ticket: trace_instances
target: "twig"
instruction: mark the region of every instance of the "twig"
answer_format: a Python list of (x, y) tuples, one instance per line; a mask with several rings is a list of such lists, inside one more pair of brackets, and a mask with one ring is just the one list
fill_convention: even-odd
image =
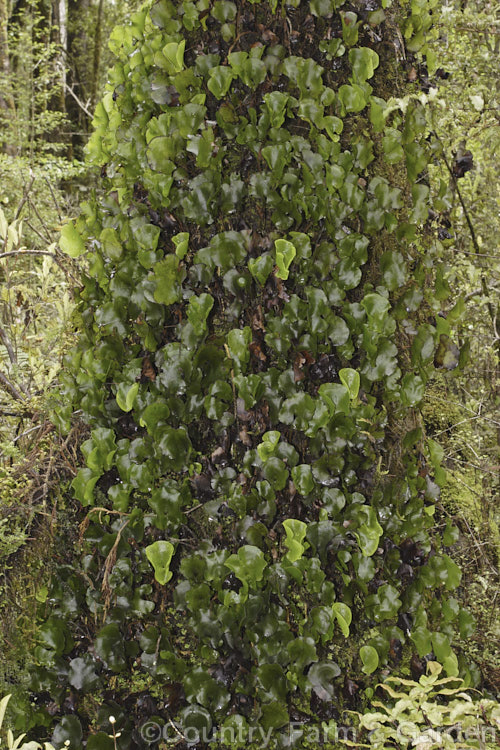
[(203, 504), (199, 504), (189, 509), (184, 511), (185, 515), (189, 514), (203, 507)]
[(50, 231), (45, 222), (43, 218), (39, 212), (37, 207), (35, 203), (33, 202), (29, 196), (28, 195), (28, 199), (29, 203), (37, 217), (41, 225), (46, 232), (48, 237), (50, 237)]
[(106, 558), (104, 569), (103, 579), (101, 589), (105, 595), (105, 609), (108, 609), (111, 594), (111, 590), (108, 583), (108, 579), (116, 561), (117, 550), (121, 537), (123, 531), (130, 522), (130, 517), (120, 528), (117, 533), (115, 541)]
[(4, 374), (0, 372), (0, 382), (10, 394), (13, 398), (19, 401), (24, 401), (24, 398), (14, 385), (12, 384)]
[(29, 194), (35, 178), (35, 176), (30, 169), (31, 174), (31, 178), (29, 182), (24, 191), (23, 196), (15, 214), (14, 220), (18, 219), (27, 200), (28, 200)]
[(26, 417), (32, 417), (33, 415), (32, 413), (28, 412), (12, 412), (8, 411), (0, 410), (0, 416), (4, 416), (13, 417), (20, 419), (22, 419)]
[(44, 178), (44, 179), (49, 188), (57, 211), (60, 223), (62, 222), (62, 216), (60, 208), (56, 197), (51, 184), (47, 177)]
[(27, 220), (25, 220), (25, 223), (31, 228), (44, 243), (50, 244), (50, 239), (49, 239), (42, 234), (34, 225)]
[(44, 426), (42, 423), (41, 425), (37, 425), (25, 431), (17, 436), (13, 439), (13, 442), (16, 442), (23, 437), (24, 437), (32, 432), (43, 428)]
[(186, 737), (180, 732), (178, 728), (170, 718), (168, 718), (169, 723), (177, 734), (178, 734), (178, 736), (182, 738), (183, 741), (187, 740), (186, 739)]
[(3, 344), (8, 352), (9, 358), (12, 364), (17, 364), (17, 358), (9, 338), (7, 334), (4, 329), (0, 325), (0, 339)]
[[(72, 280), (78, 286), (79, 281), (64, 264), (57, 253), (51, 253), (47, 251), (32, 251), (30, 252), (41, 254), (48, 254), (61, 269), (67, 278)], [(28, 221), (26, 220), (26, 224), (36, 233), (41, 240), (45, 243), (51, 244), (51, 241), (42, 235), (40, 231), (33, 225)]]
[(69, 87), (65, 82), (64, 84), (65, 90), (72, 96), (80, 107), (91, 120), (93, 117), (92, 113), (90, 112), (86, 106), (79, 98), (74, 92), (71, 87)]
[(7, 257), (29, 255), (46, 255), (52, 257), (57, 263), (57, 256), (53, 253), (48, 251), (34, 250), (27, 250), (19, 249), (19, 250), (2, 253), (0, 253), (0, 260)]

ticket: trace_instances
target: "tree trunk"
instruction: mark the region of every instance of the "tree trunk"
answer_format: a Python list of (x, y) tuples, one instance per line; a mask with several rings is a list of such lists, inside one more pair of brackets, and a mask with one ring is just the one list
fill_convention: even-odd
[[(0, 108), (2, 121), (2, 128), (7, 134), (9, 130), (9, 126), (15, 118), (16, 110), (10, 82), (10, 62), (8, 38), (8, 29), (9, 19), (8, 0), (0, 0), (0, 104)], [(14, 154), (16, 150), (14, 146), (7, 141), (3, 140), (2, 149), (9, 154)]]
[(94, 47), (93, 58), (92, 75), (90, 89), (91, 93), (90, 98), (90, 110), (93, 112), (95, 108), (97, 95), (99, 88), (100, 67), (102, 40), (103, 6), (104, 5), (103, 0), (99, 0), (97, 10), (97, 14), (95, 28)]
[[(437, 332), (426, 322), (430, 259), (413, 243), (427, 215), (425, 113), (420, 100), (409, 100), (386, 111), (385, 100), (406, 90), (399, 8), (373, 14), (358, 2), (355, 11), (338, 11), (330, 0), (282, 4), (218, 2), (201, 12), (193, 3), (158, 3), (134, 16), (133, 25), (112, 39), (117, 59), (107, 94), (96, 110), (96, 130), (87, 149), (103, 178), (102, 197), (88, 205), (78, 227), (66, 225), (60, 246), (74, 256), (89, 248), (88, 273), (81, 292), (82, 339), (67, 368), (64, 420), (75, 409), (92, 431), (81, 449), (86, 461), (72, 485), (84, 509), (82, 563), (93, 588), (66, 580), (49, 600), (59, 599), (70, 585), (79, 594), (78, 617), (86, 625), (76, 663), (69, 668), (75, 713), (89, 706), (78, 695), (84, 658), (86, 680), (97, 682), (93, 663), (130, 678), (121, 691), (117, 679), (112, 699), (126, 707), (126, 720), (140, 730), (145, 704), (128, 700), (132, 669), (158, 681), (164, 711), (182, 744), (195, 731), (232, 722), (276, 733), (285, 748), (290, 721), (313, 726), (339, 718), (338, 710), (360, 708), (361, 686), (374, 686), (379, 678), (367, 673), (410, 657), (416, 646), (408, 635), (418, 616), (427, 655), (432, 646), (422, 613), (432, 602), (432, 588), (452, 590), (460, 581), (450, 559), (434, 553), (430, 531), (442, 474), (420, 428), (418, 409)], [(359, 650), (368, 640), (371, 667), (362, 673)], [(64, 680), (60, 646), (52, 680)], [(155, 715), (157, 706), (148, 693), (145, 713)], [(433, 628), (439, 628), (440, 609), (432, 608)], [(94, 55), (94, 92), (100, 60)]]
[(88, 0), (68, 0), (68, 28), (67, 51), (67, 81), (65, 106), (72, 126), (71, 141), (71, 151), (79, 159), (84, 146), (87, 141), (91, 117), (86, 110), (90, 102), (90, 75), (92, 59), (91, 46), (89, 40), (88, 27), (89, 5)]

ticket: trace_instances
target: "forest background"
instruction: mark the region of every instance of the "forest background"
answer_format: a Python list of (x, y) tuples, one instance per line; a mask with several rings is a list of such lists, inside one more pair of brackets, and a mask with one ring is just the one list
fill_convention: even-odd
[[(68, 487), (79, 466), (77, 428), (61, 438), (50, 420), (63, 356), (74, 340), (73, 292), (79, 283), (80, 267), (58, 249), (59, 230), (68, 218), (77, 216), (79, 202), (99, 187), (99, 175), (84, 164), (84, 150), (90, 130), (93, 112), (104, 86), (111, 57), (108, 44), (113, 28), (135, 9), (133, 2), (78, 0), (0, 0), (0, 545), (0, 609), (3, 615), (0, 630), (0, 695), (12, 691), (12, 683), (21, 686), (36, 636), (36, 608), (46, 595), (47, 576), (55, 559), (53, 544), (56, 528), (64, 527), (69, 501)], [(478, 627), (463, 648), (475, 672), (475, 683), (494, 696), (500, 691), (498, 565), (500, 552), (499, 513), (500, 467), (500, 261), (497, 248), (500, 226), (497, 180), (500, 143), (497, 57), (500, 50), (500, 31), (494, 2), (450, 0), (437, 7), (427, 65), (408, 60), (404, 67), (408, 82), (416, 92), (426, 92), (433, 106), (429, 129), (441, 145), (428, 174), (434, 203), (427, 222), (434, 231), (443, 262), (439, 274), (438, 296), (446, 302), (454, 339), (443, 336), (434, 374), (427, 386), (423, 409), (427, 434), (441, 445), (448, 481), (439, 499), (443, 516), (461, 530), (454, 549), (464, 575), (462, 601), (473, 614)]]

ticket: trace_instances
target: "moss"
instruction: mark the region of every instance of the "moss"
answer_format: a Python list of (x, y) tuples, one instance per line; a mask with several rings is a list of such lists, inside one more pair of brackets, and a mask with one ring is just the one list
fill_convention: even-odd
[(469, 667), (476, 665), (480, 668), (486, 688), (496, 695), (500, 690), (500, 658), (494, 644), (500, 639), (500, 621), (495, 593), (498, 589), (499, 579), (497, 567), (500, 557), (500, 533), (494, 505), (495, 489), (493, 476), (480, 467), (489, 465), (488, 448), (497, 437), (488, 435), (485, 429), (479, 431), (476, 422), (472, 417), (477, 406), (474, 402), (461, 403), (454, 381), (445, 375), (438, 373), (429, 381), (422, 412), (427, 434), (439, 441), (444, 450), (444, 465), (447, 471), (447, 482), (441, 490), (440, 499), (443, 516), (452, 518), (462, 532), (452, 554), (462, 570), (462, 585), (459, 591), (461, 604), (470, 611), (476, 622), (475, 634), (460, 643), (463, 662)]
[(43, 599), (44, 587), (49, 582), (52, 539), (50, 525), (45, 523), (39, 527), (33, 540), (8, 559), (9, 569), (3, 576), (0, 603), (0, 648), (2, 655), (0, 666), (0, 694), (11, 693), (13, 683), (20, 690), (26, 687), (29, 681), (29, 672), (32, 659), (31, 655), (36, 641), (36, 614), (38, 605), (37, 596)]

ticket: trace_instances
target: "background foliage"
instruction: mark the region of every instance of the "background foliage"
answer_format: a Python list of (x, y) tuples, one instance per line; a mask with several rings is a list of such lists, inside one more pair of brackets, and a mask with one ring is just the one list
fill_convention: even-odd
[[(239, 720), (278, 728), (286, 716), (321, 717), (331, 696), (353, 707), (371, 696), (369, 674), (381, 666), (418, 674), (431, 650), (454, 675), (459, 655), (467, 682), (480, 679), (470, 655), (482, 666), (490, 690), (497, 686), (496, 666), (473, 631), (461, 590), (448, 595), (461, 578), (448, 553), (461, 551), (466, 580), (478, 587), (495, 581), (495, 424), (496, 381), (489, 376), (497, 364), (491, 282), (480, 254), (470, 238), (470, 223), (490, 220), (494, 198), (488, 164), (496, 118), (487, 54), (482, 57), (479, 88), (464, 72), (472, 34), (487, 48), (492, 45), (491, 9), (448, 8), (431, 30), (424, 5), (416, 4), (403, 25), (396, 67), (382, 54), (375, 81), (389, 102), (366, 98), (379, 60), (370, 53), (381, 31), (398, 39), (390, 9), (371, 10), (372, 16), (336, 15), (338, 27), (320, 52), (336, 61), (335, 99), (321, 89), (313, 66), (287, 62), (288, 83), (276, 98), (265, 87), (283, 64), (278, 42), (284, 32), (261, 18), (271, 52), (246, 40), (226, 67), (215, 57), (239, 42), (231, 3), (218, 3), (207, 15), (207, 36), (222, 35), (193, 71), (184, 70), (178, 26), (195, 33), (200, 9), (191, 4), (180, 20), (169, 21), (169, 6), (156, 5), (140, 52), (129, 62), (134, 36), (142, 39), (144, 14), (112, 36), (112, 52), (123, 55), (98, 113), (90, 153), (107, 174), (106, 197), (86, 208), (84, 232), (94, 238), (79, 311), (89, 339), (70, 367), (77, 380), (65, 375), (67, 399), (56, 420), (66, 430), (76, 405), (94, 430), (82, 447), (87, 466), (73, 483), (80, 502), (111, 508), (102, 525), (91, 510), (85, 525), (84, 570), (103, 590), (84, 594), (76, 561), (67, 556), (63, 575), (56, 568), (51, 586), (36, 592), (44, 615), (47, 595), (67, 601), (64, 611), (55, 610), (41, 629), (36, 690), (51, 693), (50, 711), (66, 712), (65, 681), (85, 695), (97, 690), (104, 676), (115, 675), (97, 724), (96, 744), (109, 744), (107, 718), (139, 690), (153, 696), (173, 684), (169, 715), (189, 722), (217, 719), (236, 694)], [(59, 276), (41, 264), (7, 266), (10, 316), (5, 318), (23, 366), (4, 358), (10, 381), (38, 396), (57, 370), (62, 348), (49, 345), (68, 327), (52, 313), (67, 317), (73, 269), (54, 246), (52, 231), (73, 208), (39, 173), (32, 183), (46, 202), (37, 223), (29, 200), (30, 245), (52, 252), (64, 267)], [(12, 309), (15, 288), (32, 291), (29, 319), (45, 323), (39, 353)], [(340, 251), (332, 278), (328, 276), (332, 246), (311, 256), (307, 236), (319, 220), (336, 236)], [(263, 601), (270, 614), (264, 626), (221, 648), (216, 629), (253, 621)], [(380, 512), (402, 491), (395, 476), (408, 472), (407, 525), (400, 530)], [(328, 3), (301, 20), (288, 8), (294, 51), (301, 42), (292, 32), (307, 21), (312, 39), (334, 10)], [(325, 162), (335, 209), (324, 218), (319, 163), (307, 140)], [(467, 602), (493, 636), (497, 627), (482, 593)], [(418, 606), (424, 588), (444, 584), (444, 598), (424, 616)], [(79, 743), (80, 731), (73, 715), (62, 718), (55, 740)], [(415, 95), (396, 102), (383, 89), (396, 78), (413, 83)], [(79, 621), (88, 607), (82, 644), (76, 651), (63, 621)], [(29, 164), (65, 150), (45, 143), (35, 148), (28, 137)], [(467, 326), (473, 324), (491, 347), (471, 343), (473, 368), (467, 365)], [(81, 253), (80, 239), (67, 223), (61, 245), (73, 255)], [(229, 170), (216, 205), (203, 171), (217, 184), (216, 169)], [(180, 553), (200, 531), (213, 541), (179, 561)], [(453, 170), (470, 147), (476, 170), (459, 177)], [(97, 712), (89, 697), (77, 703), (83, 724)], [(451, 645), (457, 629), (470, 644), (465, 659)], [(62, 131), (66, 119), (48, 111), (39, 121)], [(243, 656), (260, 639), (267, 640), (252, 668)], [(171, 338), (177, 336), (183, 346), (198, 348), (193, 368)], [(138, 697), (131, 709), (136, 725), (155, 705), (140, 706)], [(446, 259), (450, 268), (431, 285), (433, 263)], [(453, 105), (463, 96), (468, 103), (457, 131)], [(392, 338), (393, 316), (398, 326), (399, 363), (387, 342)], [(160, 587), (173, 588), (178, 612), (166, 606)], [(22, 544), (26, 526), (14, 521), (11, 545)], [(244, 704), (255, 691), (264, 706), (249, 714)], [(180, 620), (188, 611), (197, 646), (185, 652), (192, 636)], [(189, 424), (205, 420), (204, 449)], [(415, 415), (431, 370), (422, 423)], [(328, 462), (313, 453), (328, 442), (335, 455)], [(277, 131), (293, 122), (291, 148)], [(471, 115), (477, 119), (466, 147), (461, 142)], [(477, 302), (471, 323), (460, 296)], [(157, 25), (173, 38), (159, 51)], [(318, 624), (306, 638), (304, 609)], [(359, 638), (364, 616), (372, 619), (367, 638)], [(310, 693), (310, 706), (284, 697)], [(333, 470), (342, 485), (330, 487), (323, 481)], [(49, 723), (46, 706), (31, 721)], [(257, 290), (263, 305), (248, 317)], [(123, 608), (134, 611), (134, 625), (123, 621)], [(242, 111), (229, 96), (233, 89), (242, 95)], [(350, 147), (353, 159), (337, 152), (336, 143)], [(260, 113), (255, 88), (268, 96)], [(415, 183), (410, 195), (404, 181), (404, 168)], [(43, 440), (36, 458), (53, 455)], [(354, 635), (353, 648), (342, 649), (343, 636)], [(67, 162), (60, 177), (78, 177)], [(371, 101), (371, 122), (362, 116), (366, 102)], [(422, 313), (418, 289), (428, 286)], [(305, 184), (306, 198), (297, 191), (297, 175)], [(258, 158), (261, 178), (249, 178)], [(369, 259), (362, 235), (372, 236)], [(117, 149), (124, 168), (109, 160)], [(338, 664), (353, 677), (338, 679)], [(202, 90), (212, 109), (203, 114)], [(129, 498), (146, 516), (129, 511)], [(443, 410), (452, 397), (458, 411)], [(377, 547), (388, 536), (395, 547)], [(429, 84), (440, 84), (438, 101)], [(443, 42), (452, 50), (447, 66)], [(477, 381), (478, 361), (486, 377)], [(123, 743), (133, 728), (124, 724)], [(475, 243), (489, 241), (476, 231)], [(412, 54), (422, 52), (428, 67)], [(34, 122), (30, 134), (44, 131)]]

